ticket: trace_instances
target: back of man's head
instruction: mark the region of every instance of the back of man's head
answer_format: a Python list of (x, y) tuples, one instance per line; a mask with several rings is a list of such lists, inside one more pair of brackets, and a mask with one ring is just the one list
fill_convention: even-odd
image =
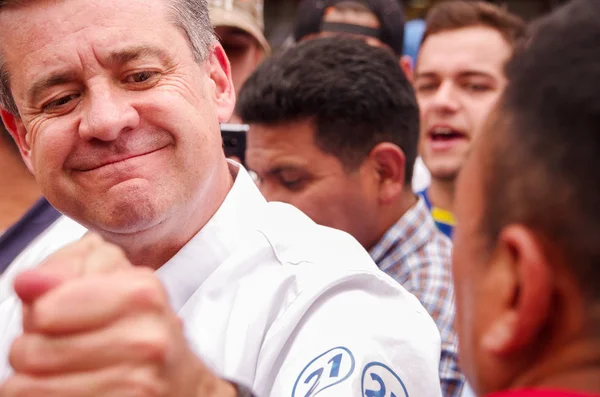
[(459, 325), (463, 366), (479, 394), (504, 388), (541, 387), (600, 393), (600, 246), (600, 132), (600, 92), (596, 84), (600, 79), (600, 2), (593, 0), (576, 0), (532, 26), (531, 38), (507, 65), (508, 85), (496, 111), (491, 117), (484, 138), (479, 141), (461, 176), (457, 199), (458, 228), (456, 233), (454, 266), (457, 289), (457, 321)]
[(527, 48), (507, 65), (508, 85), (500, 107), (505, 123), (503, 139), (495, 139), (491, 151), (495, 154), (491, 163), (492, 181), (488, 198), (490, 214), (487, 227), (491, 237), (497, 235), (504, 225), (514, 222), (526, 223), (545, 237), (562, 252), (563, 259), (568, 262), (570, 271), (578, 280), (583, 292), (591, 299), (600, 300), (600, 247), (600, 184), (600, 91), (595, 83), (600, 81), (600, 23), (600, 2), (593, 0), (577, 1), (542, 21), (536, 27)]
[(322, 150), (338, 157), (347, 169), (354, 169), (359, 166), (375, 145), (382, 142), (390, 142), (400, 147), (406, 158), (405, 181), (411, 181), (417, 146), (419, 126), (418, 110), (413, 90), (394, 56), (389, 51), (370, 46), (359, 40), (342, 37), (332, 37), (306, 41), (265, 61), (248, 80), (240, 92), (237, 111), (245, 123), (273, 125), (306, 120), (311, 120), (315, 127), (315, 141)]

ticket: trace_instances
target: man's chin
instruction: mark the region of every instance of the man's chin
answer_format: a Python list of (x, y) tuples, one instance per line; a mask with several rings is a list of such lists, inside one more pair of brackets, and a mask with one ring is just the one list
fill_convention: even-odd
[(117, 203), (107, 204), (103, 205), (95, 211), (82, 217), (82, 219), (86, 219), (89, 223), (88, 227), (93, 230), (103, 235), (124, 236), (134, 236), (151, 229), (161, 223), (162, 217), (156, 207), (146, 200), (128, 201), (124, 200)]
[(461, 166), (457, 164), (438, 164), (428, 167), (430, 172), (432, 180), (449, 181), (453, 181), (457, 178), (461, 168)]

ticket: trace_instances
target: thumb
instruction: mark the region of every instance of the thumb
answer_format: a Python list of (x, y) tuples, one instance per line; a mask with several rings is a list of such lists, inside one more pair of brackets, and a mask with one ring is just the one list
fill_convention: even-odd
[(20, 274), (15, 278), (14, 287), (16, 293), (23, 303), (27, 305), (32, 303), (43, 295), (63, 282), (65, 280), (58, 274), (51, 274), (45, 273), (35, 270), (30, 270)]

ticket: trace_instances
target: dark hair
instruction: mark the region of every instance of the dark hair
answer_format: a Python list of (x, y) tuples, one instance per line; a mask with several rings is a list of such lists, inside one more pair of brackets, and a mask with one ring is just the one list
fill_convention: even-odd
[(569, 267), (584, 291), (591, 298), (600, 299), (600, 246), (600, 92), (597, 84), (600, 80), (600, 23), (600, 2), (596, 0), (575, 0), (534, 25), (526, 48), (516, 54), (506, 67), (509, 84), (501, 100), (495, 119), (493, 133), (489, 133), (485, 145), (489, 152), (486, 176), (486, 216), (482, 225), (491, 242), (495, 241), (502, 228), (511, 223), (524, 224), (536, 231)]
[(499, 32), (509, 44), (513, 47), (525, 36), (526, 28), (525, 22), (519, 17), (495, 5), (482, 1), (453, 0), (439, 3), (430, 9), (427, 15), (426, 22), (426, 28), (421, 42), (425, 42), (428, 36), (445, 31), (477, 26), (482, 26), (491, 28)]
[(416, 156), (419, 128), (419, 114), (414, 92), (393, 54), (384, 49), (372, 47), (360, 40), (339, 36), (309, 40), (287, 50), (265, 61), (246, 82), (240, 92), (237, 111), (245, 123), (266, 124), (279, 124), (304, 120), (313, 120), (315, 127), (316, 144), (325, 152), (337, 156), (347, 169), (354, 169), (362, 163), (374, 146), (382, 142), (392, 142), (402, 149), (406, 157), (406, 183), (410, 183)]

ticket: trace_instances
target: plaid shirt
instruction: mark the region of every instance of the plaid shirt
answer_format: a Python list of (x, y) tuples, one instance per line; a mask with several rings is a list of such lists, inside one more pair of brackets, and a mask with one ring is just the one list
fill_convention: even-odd
[(441, 334), (442, 346), (440, 365), (440, 377), (443, 397), (459, 397), (465, 380), (458, 367), (457, 337), (453, 326), (455, 313), (454, 300), (454, 293), (450, 266), (451, 260), (452, 242), (438, 230), (423, 199), (419, 198), (417, 204), (404, 214), (396, 224), (390, 228), (379, 242), (371, 249), (370, 254), (379, 267), (417, 297), (435, 321)]

